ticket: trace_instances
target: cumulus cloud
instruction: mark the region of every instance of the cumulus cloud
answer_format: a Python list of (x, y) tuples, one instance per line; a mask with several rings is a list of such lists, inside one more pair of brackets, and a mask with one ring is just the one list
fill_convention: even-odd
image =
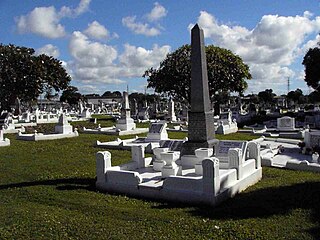
[(30, 13), (16, 17), (15, 22), (16, 20), (17, 28), (18, 32), (22, 34), (25, 33), (33, 33), (45, 37), (54, 39), (55, 38), (59, 38), (65, 36), (66, 32), (64, 26), (60, 24), (60, 20), (65, 17), (75, 17), (79, 15), (88, 9), (89, 4), (91, 0), (81, 0), (77, 8), (73, 9), (69, 8), (70, 7), (63, 6), (59, 12), (58, 12), (54, 6), (46, 7), (37, 7), (33, 9)]
[[(231, 26), (218, 22), (214, 16), (205, 11), (201, 11), (198, 20), (199, 25), (203, 28), (205, 37), (211, 39), (214, 44), (231, 50), (242, 58), (250, 67), (253, 78), (253, 80), (248, 82), (249, 86), (249, 91), (261, 91), (265, 89), (264, 87), (279, 86), (279, 91), (281, 86), (285, 86), (287, 77), (293, 77), (297, 74), (289, 67), (300, 57), (301, 57), (305, 48), (314, 44), (318, 38), (311, 40), (305, 44), (306, 38), (316, 34), (320, 29), (320, 17), (316, 17), (312, 19), (312, 13), (306, 12), (301, 16), (289, 16), (287, 17), (275, 15), (267, 15), (263, 16), (258, 24), (251, 30), (241, 26)], [(194, 25), (189, 24), (189, 29)]]
[(167, 14), (167, 10), (161, 5), (157, 2), (155, 2), (154, 4), (154, 8), (151, 11), (151, 12), (146, 15), (146, 16), (148, 20), (148, 21), (152, 22), (157, 21), (162, 18), (166, 16)]
[(136, 20), (136, 16), (129, 16), (122, 19), (122, 24), (136, 34), (139, 34), (147, 36), (156, 36), (160, 34), (161, 33), (159, 29), (155, 27), (150, 27), (149, 24), (145, 23), (137, 22)]
[(170, 51), (170, 46), (166, 45), (159, 47), (156, 43), (150, 51), (144, 48), (140, 47), (133, 46), (129, 44), (125, 44), (124, 48), (124, 52), (119, 56), (119, 61), (122, 67), (121, 68), (122, 74), (128, 77), (141, 77), (146, 69), (152, 67), (157, 67), (159, 64), (166, 56)]
[(72, 69), (73, 74), (76, 79), (81, 81), (90, 83), (91, 82), (118, 83), (122, 83), (123, 81), (119, 79), (112, 77), (112, 71), (115, 67), (113, 62), (117, 57), (117, 50), (111, 46), (97, 42), (93, 42), (89, 40), (87, 36), (80, 32), (76, 31), (77, 32), (73, 32), (69, 45), (69, 49), (70, 53), (73, 58), (73, 61), (69, 63), (69, 64)]
[(113, 38), (118, 38), (119, 36), (115, 33), (114, 33), (111, 35), (109, 31), (102, 25), (99, 22), (95, 21), (91, 22), (93, 23), (88, 24), (88, 28), (85, 30), (84, 31), (85, 34), (94, 39), (101, 40), (107, 40)]
[(55, 8), (52, 6), (50, 7), (38, 7), (32, 10), (29, 14), (21, 16), (16, 19), (18, 32), (21, 33), (26, 33), (30, 32), (39, 35), (49, 38), (57, 38), (62, 37), (66, 34), (65, 29), (59, 22), (60, 18)]
[(51, 44), (47, 44), (42, 47), (36, 50), (36, 54), (38, 55), (43, 54), (45, 54), (49, 56), (53, 56), (54, 58), (58, 58), (60, 54), (58, 47), (55, 46)]
[(138, 21), (136, 16), (129, 16), (122, 18), (122, 25), (130, 29), (133, 33), (148, 36), (155, 36), (160, 35), (163, 28), (162, 26), (158, 24), (154, 26), (150, 26), (151, 23), (155, 24), (158, 20), (166, 16), (167, 12), (167, 10), (161, 5), (157, 2), (156, 2), (153, 9), (152, 9), (150, 13), (146, 14), (145, 16), (150, 23), (150, 24)]
[(85, 34), (77, 31), (72, 34), (69, 45), (69, 51), (72, 57), (72, 61), (68, 62), (68, 69), (70, 69), (70, 73), (75, 81), (79, 82), (78, 86), (99, 86), (103, 84), (121, 84), (126, 82), (122, 79), (127, 79), (135, 77), (141, 78), (145, 70), (150, 67), (157, 67), (160, 63), (170, 51), (170, 46), (165, 45), (163, 46), (154, 45), (152, 49), (148, 50), (144, 48), (133, 46), (125, 43), (123, 52), (119, 55), (117, 50), (112, 46), (95, 41), (90, 40)]

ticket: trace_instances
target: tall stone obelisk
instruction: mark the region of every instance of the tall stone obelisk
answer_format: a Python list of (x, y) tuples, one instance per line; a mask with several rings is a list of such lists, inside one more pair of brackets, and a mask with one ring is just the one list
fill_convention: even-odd
[(211, 104), (209, 94), (209, 89), (207, 71), (207, 67), (205, 49), (203, 30), (196, 24), (191, 31), (191, 110), (189, 111), (188, 130), (188, 140), (182, 145), (181, 156), (186, 155), (194, 155), (194, 150), (201, 148), (211, 148), (218, 140), (215, 139), (214, 120), (214, 115), (211, 108)]

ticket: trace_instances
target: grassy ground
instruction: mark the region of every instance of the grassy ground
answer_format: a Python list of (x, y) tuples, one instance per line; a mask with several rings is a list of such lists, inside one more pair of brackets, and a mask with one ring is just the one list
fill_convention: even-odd
[[(27, 142), (15, 140), (15, 135), (5, 135), (11, 139), (11, 146), (0, 148), (0, 239), (320, 239), (320, 174), (269, 168), (263, 168), (263, 178), (260, 182), (233, 198), (214, 208), (201, 206), (197, 207), (160, 202), (156, 202), (122, 196), (100, 193), (94, 189), (95, 177), (95, 153), (101, 149), (92, 147), (95, 140), (106, 141), (117, 138), (112, 136), (81, 134), (78, 138), (35, 142)], [(130, 159), (130, 152), (111, 150), (112, 156), (112, 164), (117, 165)], [(247, 139), (252, 137), (244, 134), (230, 134), (227, 139)], [(187, 136), (182, 134), (170, 133), (170, 138), (177, 138)], [(111, 120), (100, 120), (107, 123)], [(76, 123), (80, 126), (87, 123)], [(51, 127), (46, 128), (49, 132)]]

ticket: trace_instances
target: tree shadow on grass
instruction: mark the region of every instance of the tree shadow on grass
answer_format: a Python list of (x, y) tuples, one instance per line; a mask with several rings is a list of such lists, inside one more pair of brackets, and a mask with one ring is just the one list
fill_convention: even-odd
[(91, 191), (96, 191), (95, 184), (96, 179), (88, 178), (67, 178), (65, 179), (59, 179), (43, 180), (30, 182), (12, 183), (13, 184), (0, 185), (0, 190), (4, 190), (12, 188), (19, 188), (37, 186), (48, 186), (50, 185), (55, 186), (59, 190), (77, 190), (81, 189)]
[[(201, 206), (190, 209), (190, 212), (194, 215), (206, 218), (218, 220), (231, 220), (255, 218), (267, 218), (276, 215), (288, 215), (292, 210), (299, 209), (305, 209), (310, 211), (310, 220), (317, 226), (309, 229), (309, 233), (316, 239), (320, 239), (320, 182), (306, 182), (288, 186), (274, 187), (266, 188), (248, 192), (241, 193), (215, 207)], [(173, 208), (182, 207), (186, 205), (168, 203), (157, 206), (154, 208)]]

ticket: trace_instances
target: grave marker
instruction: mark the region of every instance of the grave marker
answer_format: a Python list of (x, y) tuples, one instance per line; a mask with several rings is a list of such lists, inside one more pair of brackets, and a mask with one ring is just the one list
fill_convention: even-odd
[(188, 141), (184, 143), (181, 151), (181, 155), (194, 155), (194, 151), (199, 148), (212, 148), (217, 141), (214, 137), (215, 136), (214, 129), (214, 116), (211, 108), (211, 104), (209, 96), (209, 91), (206, 60), (203, 30), (196, 24), (191, 31), (191, 109), (189, 113)]

